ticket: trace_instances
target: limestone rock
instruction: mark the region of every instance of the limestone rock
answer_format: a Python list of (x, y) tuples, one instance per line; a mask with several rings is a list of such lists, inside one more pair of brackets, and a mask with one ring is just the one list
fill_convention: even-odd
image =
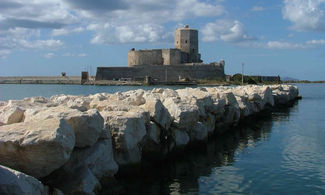
[(88, 110), (90, 108), (89, 103), (90, 105), (90, 101), (89, 101), (84, 98), (77, 98), (73, 100), (69, 100), (66, 104), (69, 108), (76, 109), (83, 112)]
[(138, 112), (128, 112), (115, 111), (111, 112), (101, 112), (101, 114), (104, 118), (106, 124), (107, 123), (111, 132), (113, 142), (115, 159), (119, 165), (124, 165), (129, 164), (136, 163), (140, 162), (141, 158), (141, 152), (140, 143), (146, 134), (145, 118), (143, 114)]
[(69, 108), (64, 106), (55, 107), (36, 109), (27, 109), (25, 116), (25, 121), (41, 120), (51, 118), (55, 118), (64, 119), (72, 128), (74, 130), (76, 142), (76, 147), (81, 147), (90, 146), (94, 144), (102, 134), (103, 128), (103, 119), (97, 110), (91, 109), (85, 112), (82, 112), (78, 110)]
[(223, 119), (222, 119), (225, 124), (235, 124), (239, 121), (240, 117), (240, 111), (238, 103), (233, 93), (231, 92), (226, 92), (222, 94), (220, 98), (225, 99), (226, 103), (225, 110), (224, 114)]
[(55, 179), (54, 180), (50, 180), (49, 183), (59, 189), (65, 194), (94, 194), (101, 189), (101, 185), (99, 181), (90, 170), (88, 167), (84, 166), (73, 170), (73, 172), (68, 172), (72, 174), (63, 174), (63, 171), (58, 174), (58, 173), (54, 174)]
[(46, 194), (46, 189), (42, 183), (35, 178), (33, 177), (20, 172), (0, 165), (0, 194), (8, 194), (15, 195), (30, 194), (41, 195)]
[(12, 105), (6, 105), (8, 106), (1, 107), (0, 110), (0, 123), (3, 124), (8, 124), (19, 123), (19, 122), (23, 121), (24, 116), (24, 112), (25, 110), (20, 107), (19, 107)]
[(199, 110), (199, 116), (202, 118), (206, 118), (208, 112), (214, 112), (217, 108), (213, 101), (212, 97), (211, 96), (207, 91), (206, 88), (186, 88), (184, 89), (180, 89), (176, 90), (180, 97), (183, 98), (192, 98), (196, 99), (194, 101), (196, 104)]
[(114, 176), (118, 170), (118, 166), (115, 161), (113, 155), (112, 144), (110, 139), (101, 139), (94, 145), (90, 147), (82, 148), (75, 148), (71, 155), (70, 160), (62, 167), (51, 174), (47, 179), (51, 185), (56, 187), (62, 190), (63, 192), (71, 194), (72, 193), (95, 193), (100, 187), (99, 180), (105, 177), (114, 177)]
[(144, 97), (145, 99), (145, 104), (142, 105), (142, 108), (149, 111), (151, 120), (152, 120), (158, 124), (163, 128), (167, 130), (170, 126), (172, 122), (173, 119), (168, 111), (165, 107), (160, 100), (151, 95), (146, 94)]
[(273, 96), (276, 103), (281, 104), (285, 104), (292, 100), (293, 100), (297, 97), (299, 92), (297, 87), (296, 86), (288, 85), (274, 85), (273, 87), (272, 85), (273, 92)]
[(176, 128), (181, 129), (189, 130), (198, 120), (199, 118), (199, 109), (195, 102), (191, 101), (194, 99), (187, 100), (189, 99), (181, 99), (180, 97), (172, 98), (171, 97), (164, 100), (163, 104), (168, 110), (171, 115), (174, 119), (173, 124)]
[(10, 167), (28, 174), (37, 178), (44, 177), (61, 166), (68, 161), (69, 158), (75, 144), (75, 137), (72, 129), (63, 119), (53, 118), (51, 119), (41, 120), (19, 123), (8, 125), (0, 126), (0, 164)]
[(197, 122), (191, 131), (191, 132), (190, 136), (191, 140), (196, 141), (202, 141), (206, 139), (207, 139), (208, 135), (208, 130), (206, 124), (201, 122)]
[(150, 121), (150, 122), (147, 129), (147, 133), (142, 142), (141, 143), (142, 150), (144, 153), (149, 152), (154, 152), (157, 154), (160, 152), (163, 146), (162, 142), (161, 141), (161, 137), (163, 136), (162, 132), (163, 133), (162, 129), (154, 122)]
[(143, 96), (145, 93), (145, 91), (141, 89), (137, 89), (139, 90), (129, 91), (121, 93), (121, 95), (120, 99), (123, 99), (124, 102), (130, 105), (137, 106), (143, 105), (146, 101), (144, 97)]
[(254, 107), (250, 104), (252, 103), (248, 100), (248, 97), (244, 96), (236, 96), (237, 101), (240, 109), (240, 116), (241, 118), (246, 117), (254, 113), (254, 109), (251, 107)]
[(65, 164), (63, 168), (67, 171), (72, 171), (77, 168), (84, 166), (88, 167), (91, 172), (99, 179), (103, 177), (113, 177), (118, 170), (118, 166), (114, 159), (113, 153), (112, 144), (110, 139), (103, 139), (98, 141), (95, 145), (85, 148), (75, 148), (71, 155), (70, 160)]
[(189, 143), (190, 139), (190, 138), (187, 132), (185, 131), (174, 128), (171, 128), (172, 134), (176, 147), (183, 147), (187, 145)]
[(147, 134), (149, 139), (153, 141), (154, 143), (159, 144), (160, 144), (160, 142), (161, 130), (159, 126), (153, 122), (150, 122), (150, 123)]
[(104, 120), (103, 119), (97, 110), (93, 109), (92, 109), (85, 112), (67, 116), (65, 119), (67, 122), (73, 129), (75, 133), (76, 141), (76, 147), (81, 147), (90, 146), (96, 143), (96, 142), (101, 135), (102, 135), (103, 127)]

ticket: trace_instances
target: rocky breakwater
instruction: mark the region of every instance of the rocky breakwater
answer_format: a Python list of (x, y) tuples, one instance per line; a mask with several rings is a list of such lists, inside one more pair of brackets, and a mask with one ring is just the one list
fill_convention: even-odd
[(62, 193), (68, 194), (79, 193), (93, 194), (99, 191), (103, 181), (109, 182), (120, 169), (140, 163), (145, 156), (164, 156), (172, 151), (186, 146), (191, 143), (205, 141), (211, 134), (225, 132), (228, 127), (236, 124), (243, 118), (278, 104), (287, 104), (298, 97), (298, 88), (290, 85), (277, 85), (263, 86), (249, 85), (251, 86), (228, 87), (188, 88), (176, 90), (157, 88), (150, 91), (138, 90), (112, 94), (103, 93), (86, 96), (57, 95), (50, 98), (36, 97), (0, 102), (0, 193), (20, 194), (25, 193), (35, 194)]

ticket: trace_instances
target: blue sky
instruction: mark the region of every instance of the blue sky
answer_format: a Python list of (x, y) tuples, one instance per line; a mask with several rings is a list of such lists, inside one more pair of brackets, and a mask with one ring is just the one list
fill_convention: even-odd
[(80, 75), (80, 72), (89, 69), (94, 75), (97, 66), (127, 66), (127, 53), (130, 48), (142, 49), (157, 48), (173, 48), (173, 33), (176, 28), (187, 24), (199, 30), (200, 52), (203, 60), (207, 63), (224, 59), (226, 63), (225, 74), (234, 74), (241, 71), (241, 62), (245, 63), (245, 73), (252, 75), (277, 75), (310, 80), (325, 80), (325, 0), (193, 0), (121, 0), (117, 1), (105, 0), (32, 0), (28, 1), (18, 0), (0, 0), (0, 76), (31, 76), (60, 75), (61, 71), (71, 75)]

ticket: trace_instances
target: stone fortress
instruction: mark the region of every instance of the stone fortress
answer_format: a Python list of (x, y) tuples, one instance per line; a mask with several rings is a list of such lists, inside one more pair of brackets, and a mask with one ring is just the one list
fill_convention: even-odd
[(168, 82), (191, 81), (206, 79), (220, 79), (224, 80), (225, 78), (224, 69), (225, 63), (222, 59), (220, 63), (216, 62), (205, 64), (202, 62), (200, 52), (199, 54), (198, 31), (185, 24), (184, 28), (179, 28), (175, 30), (175, 38), (174, 42), (175, 48), (165, 49), (137, 50), (133, 48), (128, 52), (128, 67), (97, 67), (96, 80), (122, 80), (143, 81), (148, 78), (154, 82)]

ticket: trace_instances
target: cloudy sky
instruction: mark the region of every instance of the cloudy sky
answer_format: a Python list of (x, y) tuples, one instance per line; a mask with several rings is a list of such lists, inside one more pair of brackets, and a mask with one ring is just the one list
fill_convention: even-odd
[(176, 28), (187, 24), (199, 30), (200, 52), (204, 61), (209, 62), (226, 60), (226, 74), (233, 74), (241, 71), (241, 62), (245, 63), (245, 73), (253, 75), (276, 75), (293, 77), (298, 79), (325, 80), (325, 0), (180, 0), (27, 0), (0, 0), (0, 76), (31, 75), (58, 75), (62, 72), (72, 75), (80, 75), (80, 71), (90, 69), (94, 75), (97, 66), (127, 66), (127, 53), (130, 48), (142, 49), (161, 48), (173, 48), (173, 33)]

